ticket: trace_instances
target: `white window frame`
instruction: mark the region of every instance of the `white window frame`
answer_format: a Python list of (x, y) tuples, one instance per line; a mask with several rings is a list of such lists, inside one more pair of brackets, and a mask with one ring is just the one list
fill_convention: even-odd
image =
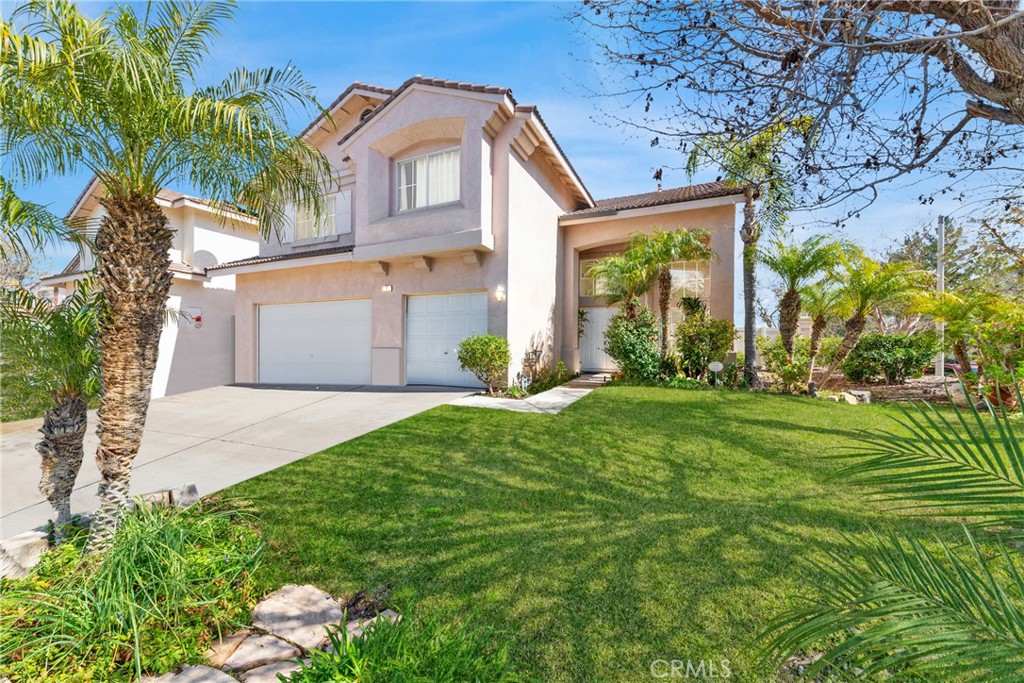
[[(462, 170), (460, 146), (453, 146), (395, 160), (394, 167), (394, 185), (395, 189), (394, 202), (395, 213), (405, 213), (430, 207), (443, 206), (457, 203), (461, 201), (461, 182)], [(456, 193), (456, 198), (433, 204), (429, 200), (430, 189), (429, 166), (429, 158), (438, 156), (456, 151), (457, 166)], [(414, 185), (401, 185), (401, 169), (402, 165), (419, 161), (426, 159), (424, 178), (422, 182), (425, 186), (424, 194), (427, 198), (424, 204), (402, 208), (402, 191), (409, 187), (417, 187), (420, 183), (419, 178)]]
[(700, 294), (694, 293), (683, 293), (677, 296), (676, 291), (677, 286), (674, 281), (672, 285), (672, 298), (675, 303), (683, 297), (692, 296), (699, 298), (706, 304), (709, 304), (711, 292), (711, 264), (709, 260), (690, 260), (686, 261), (679, 261), (673, 262), (670, 266), (670, 271), (674, 270), (697, 271), (702, 273), (703, 277), (703, 290)]

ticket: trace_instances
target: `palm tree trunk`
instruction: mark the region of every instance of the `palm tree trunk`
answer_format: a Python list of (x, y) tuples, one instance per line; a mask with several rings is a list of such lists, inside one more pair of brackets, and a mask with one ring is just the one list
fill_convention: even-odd
[(96, 239), (97, 280), (108, 307), (101, 318), (99, 332), (101, 367), (104, 389), (99, 410), (99, 444), (95, 459), (101, 476), (99, 488), (100, 507), (94, 518), (89, 543), (90, 551), (102, 550), (109, 544), (127, 504), (132, 463), (139, 449), (146, 419), (171, 276), (168, 269), (173, 233), (164, 214), (151, 197), (130, 195), (106, 197), (102, 202), (108, 212), (102, 219)]
[(61, 536), (61, 527), (69, 522), (71, 517), (70, 497), (83, 460), (83, 441), (87, 426), (87, 404), (82, 397), (75, 395), (62, 395), (57, 397), (55, 405), (46, 412), (41, 430), (42, 438), (35, 446), (42, 459), (39, 490), (50, 503), (55, 513), (54, 522), (57, 538)]
[(808, 384), (812, 383), (814, 375), (816, 357), (820, 350), (820, 342), (826, 326), (827, 320), (825, 316), (816, 316), (812, 321), (811, 335), (809, 342), (809, 367)]
[(756, 283), (755, 275), (757, 230), (754, 201), (755, 189), (748, 186), (745, 192), (745, 201), (743, 211), (743, 226), (741, 230), (741, 237), (744, 245), (742, 255), (743, 269), (744, 309), (744, 382), (749, 387), (756, 387), (759, 383), (756, 368), (755, 326), (756, 322), (755, 309)]
[(845, 359), (857, 344), (863, 332), (866, 325), (866, 318), (864, 314), (858, 313), (845, 322), (845, 333), (835, 358), (825, 372), (820, 383), (820, 387), (825, 387)]
[(672, 282), (670, 269), (667, 266), (660, 269), (658, 278), (659, 284), (659, 302), (661, 321), (661, 352), (663, 357), (668, 355), (669, 339), (669, 312)]
[(780, 302), (779, 326), (781, 343), (787, 354), (792, 358), (794, 351), (794, 339), (798, 327), (801, 307), (801, 297), (798, 291), (794, 289), (786, 291)]

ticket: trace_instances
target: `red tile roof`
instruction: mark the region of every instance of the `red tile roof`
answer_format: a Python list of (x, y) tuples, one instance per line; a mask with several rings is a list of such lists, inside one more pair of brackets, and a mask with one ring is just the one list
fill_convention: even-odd
[(331, 247), (271, 256), (259, 257), (253, 257), (214, 265), (206, 268), (206, 273), (222, 269), (300, 259), (327, 255), (348, 253), (353, 251), (353, 245)]
[[(331, 112), (351, 93), (356, 90), (361, 90), (386, 96), (390, 96), (394, 91), (390, 88), (361, 83), (360, 81), (355, 81), (349, 86), (326, 108), (325, 112)], [(300, 139), (306, 135), (320, 122), (327, 116), (321, 115), (308, 124), (298, 136)]]
[(684, 202), (738, 195), (743, 195), (745, 189), (720, 181), (673, 188), (651, 192), (597, 200), (594, 207), (579, 210), (565, 214), (562, 218), (570, 218), (611, 214), (624, 210), (639, 209)]

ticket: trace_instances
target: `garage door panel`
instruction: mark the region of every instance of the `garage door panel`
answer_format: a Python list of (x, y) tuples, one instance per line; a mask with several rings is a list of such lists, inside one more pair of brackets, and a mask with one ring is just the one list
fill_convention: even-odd
[(407, 298), (406, 343), (406, 381), (410, 384), (429, 384), (480, 387), (480, 383), (473, 375), (460, 369), (457, 357), (457, 347), (462, 340), (474, 334), (487, 334), (487, 293), (461, 293), (457, 294), (415, 296)]
[(371, 304), (369, 300), (345, 300), (289, 304), (261, 305), (259, 312), (259, 381), (266, 383), (366, 384), (370, 382), (371, 347), (372, 343), (371, 316)]

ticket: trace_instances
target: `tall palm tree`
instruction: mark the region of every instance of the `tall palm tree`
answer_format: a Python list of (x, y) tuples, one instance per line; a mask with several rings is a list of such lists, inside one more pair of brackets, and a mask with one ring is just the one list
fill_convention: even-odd
[(710, 238), (710, 231), (703, 229), (664, 231), (656, 229), (651, 234), (641, 233), (634, 233), (630, 240), (628, 250), (637, 261), (644, 264), (647, 269), (655, 274), (658, 287), (661, 330), (661, 351), (663, 356), (668, 354), (669, 316), (672, 289), (671, 264), (677, 261), (703, 261), (712, 259), (715, 255), (708, 245)]
[(802, 287), (800, 293), (802, 310), (810, 316), (812, 321), (811, 333), (809, 341), (809, 365), (808, 386), (813, 380), (816, 358), (820, 351), (821, 340), (829, 321), (845, 316), (845, 302), (842, 297), (842, 290), (830, 280), (823, 280), (816, 283)]
[(285, 117), (292, 109), (323, 112), (316, 104), (314, 90), (294, 67), (232, 71), (220, 85), (197, 87), (194, 80), (204, 65), (220, 24), (232, 17), (235, 5), (222, 2), (171, 2), (115, 5), (90, 19), (68, 0), (31, 0), (0, 23), (3, 52), (0, 58), (0, 126), (4, 131), (0, 152), (9, 163), (9, 174), (26, 183), (88, 169), (102, 182), (104, 214), (95, 236), (96, 278), (110, 312), (100, 323), (100, 351), (104, 388), (99, 414), (100, 507), (94, 519), (90, 548), (101, 549), (108, 544), (126, 504), (132, 463), (138, 451), (145, 422), (171, 274), (168, 269), (173, 232), (155, 199), (162, 186), (182, 182), (216, 203), (237, 203), (256, 214), (265, 236), (283, 226), (286, 202), (295, 201), (319, 220), (324, 216), (324, 185), (331, 169), (324, 155), (287, 131)]
[(869, 312), (875, 307), (907, 297), (913, 292), (925, 286), (929, 274), (915, 268), (914, 264), (907, 262), (880, 263), (862, 254), (854, 253), (844, 256), (839, 275), (840, 298), (848, 309), (849, 316), (844, 323), (844, 336), (836, 355), (821, 379), (821, 386), (825, 386), (848, 355), (857, 344), (865, 328)]
[(595, 283), (596, 289), (607, 302), (612, 303), (622, 302), (625, 315), (629, 319), (633, 318), (641, 296), (650, 290), (654, 283), (656, 274), (636, 250), (627, 249), (623, 254), (605, 257), (593, 263), (588, 270), (588, 275)]
[[(743, 244), (744, 332), (744, 381), (749, 386), (757, 385), (755, 332), (756, 316), (755, 312), (757, 244), (762, 233), (774, 234), (784, 225), (795, 202), (792, 187), (778, 152), (794, 134), (807, 142), (813, 126), (813, 119), (807, 115), (791, 120), (778, 122), (746, 140), (730, 136), (714, 136), (703, 139), (692, 149), (687, 162), (687, 170), (692, 176), (706, 160), (710, 160), (720, 167), (725, 183), (744, 189), (743, 223), (740, 234)], [(755, 209), (755, 201), (759, 198), (761, 202), (760, 210)]]
[(103, 304), (88, 280), (79, 284), (72, 294), (56, 307), (22, 289), (0, 291), (0, 332), (2, 339), (4, 381), (7, 391), (20, 385), (29, 390), (47, 392), (52, 398), (52, 404), (45, 414), (41, 429), (42, 439), (35, 445), (42, 458), (42, 472), (39, 488), (54, 509), (54, 521), (58, 532), (71, 519), (70, 496), (83, 459), (83, 441), (87, 425), (87, 403), (100, 392), (99, 354), (97, 346), (98, 321)]
[(816, 276), (835, 267), (839, 263), (843, 250), (849, 246), (845, 243), (825, 236), (811, 236), (799, 244), (776, 239), (771, 242), (771, 248), (760, 253), (760, 262), (783, 280), (784, 292), (780, 300), (779, 326), (781, 343), (788, 355), (793, 356), (794, 340), (799, 323), (801, 311), (801, 297), (800, 288)]

